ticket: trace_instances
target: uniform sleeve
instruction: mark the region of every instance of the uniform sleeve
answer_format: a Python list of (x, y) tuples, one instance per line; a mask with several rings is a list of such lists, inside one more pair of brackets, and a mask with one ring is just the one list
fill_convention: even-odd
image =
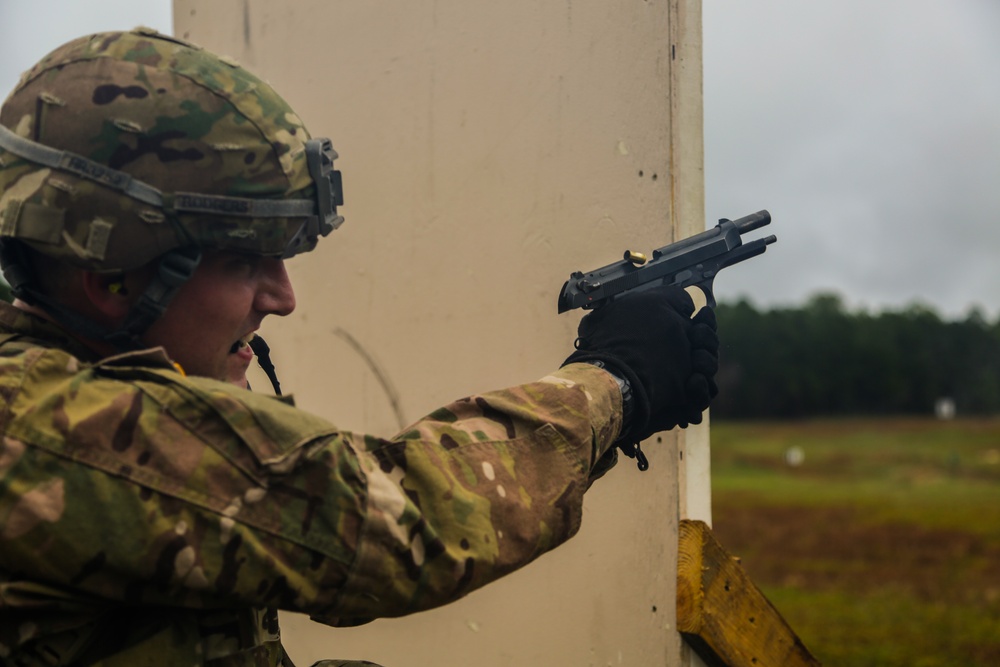
[(351, 612), (357, 619), (317, 616), (326, 622), (345, 623), (376, 616), (382, 601), (409, 611), (431, 607), (457, 598), (525, 564), (570, 538), (580, 527), (583, 495), (594, 463), (610, 445), (620, 429), (620, 395), (616, 384), (602, 371), (586, 365), (572, 365), (535, 383), (460, 400), (429, 415), (390, 441), (366, 439), (363, 457), (368, 486), (368, 507), (356, 559), (337, 606), (340, 613)]
[(583, 495), (595, 463), (610, 446), (621, 427), (620, 395), (615, 381), (601, 369), (574, 363), (534, 383), (461, 399), (430, 414), (389, 440), (340, 431), (329, 423), (279, 401), (208, 380), (186, 379), (168, 371), (126, 368), (93, 369), (66, 376), (65, 359), (42, 358), (32, 365), (20, 389), (12, 394), (0, 454), (4, 477), (17, 483), (0, 489), (0, 568), (117, 603), (202, 607), (243, 605), (270, 606), (307, 613), (329, 625), (349, 625), (431, 608), (454, 600), (522, 566), (568, 539), (580, 528)]

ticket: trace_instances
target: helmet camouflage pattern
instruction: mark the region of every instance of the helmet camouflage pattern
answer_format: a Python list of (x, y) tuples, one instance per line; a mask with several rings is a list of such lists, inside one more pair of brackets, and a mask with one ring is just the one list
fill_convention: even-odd
[(14, 238), (47, 255), (89, 270), (126, 270), (139, 267), (174, 249), (188, 246), (227, 249), (284, 257), (313, 249), (319, 236), (327, 234), (344, 220), (335, 211), (342, 200), (340, 174), (331, 167), (336, 156), (328, 140), (311, 139), (298, 116), (268, 84), (228, 59), (151, 30), (139, 29), (129, 32), (102, 33), (74, 40), (52, 52), (25, 74), (0, 111), (0, 240)]

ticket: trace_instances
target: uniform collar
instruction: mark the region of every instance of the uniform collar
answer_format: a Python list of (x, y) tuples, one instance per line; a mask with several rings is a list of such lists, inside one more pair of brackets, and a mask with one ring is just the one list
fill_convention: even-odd
[(57, 348), (65, 351), (84, 362), (99, 366), (153, 366), (176, 368), (162, 346), (103, 357), (89, 348), (57, 324), (16, 307), (6, 302), (0, 301), (0, 329), (14, 334), (35, 344), (45, 347)]

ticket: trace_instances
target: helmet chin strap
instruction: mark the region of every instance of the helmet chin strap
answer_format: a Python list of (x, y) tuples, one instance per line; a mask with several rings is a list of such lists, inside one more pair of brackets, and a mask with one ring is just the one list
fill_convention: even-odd
[(172, 250), (161, 257), (157, 270), (119, 328), (112, 330), (80, 314), (37, 289), (24, 251), (19, 243), (0, 239), (0, 262), (3, 266), (3, 273), (14, 295), (27, 303), (40, 307), (56, 322), (70, 332), (87, 339), (107, 343), (122, 353), (149, 347), (140, 339), (152, 323), (161, 316), (182, 285), (190, 278), (201, 259), (201, 250), (191, 247)]
[(120, 349), (140, 349), (145, 347), (140, 338), (156, 320), (162, 316), (170, 302), (182, 285), (190, 279), (201, 260), (202, 254), (199, 248), (191, 246), (169, 251), (161, 257), (156, 271), (140, 297), (133, 305), (119, 329), (104, 337), (105, 341), (110, 343)]

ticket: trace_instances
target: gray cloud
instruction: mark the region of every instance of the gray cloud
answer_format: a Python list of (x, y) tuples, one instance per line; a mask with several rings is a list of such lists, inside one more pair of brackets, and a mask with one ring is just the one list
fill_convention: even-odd
[(822, 2), (713, 0), (704, 4), (707, 211), (710, 216), (733, 216), (764, 207), (771, 209), (779, 242), (764, 256), (719, 277), (719, 298), (745, 296), (762, 305), (795, 303), (820, 290), (840, 292), (849, 304), (879, 308), (922, 302), (949, 316), (960, 316), (976, 305), (995, 317), (1000, 309), (1000, 115), (1000, 86), (996, 74), (1000, 56), (1000, 7), (986, 0), (949, 3), (903, 0)]

